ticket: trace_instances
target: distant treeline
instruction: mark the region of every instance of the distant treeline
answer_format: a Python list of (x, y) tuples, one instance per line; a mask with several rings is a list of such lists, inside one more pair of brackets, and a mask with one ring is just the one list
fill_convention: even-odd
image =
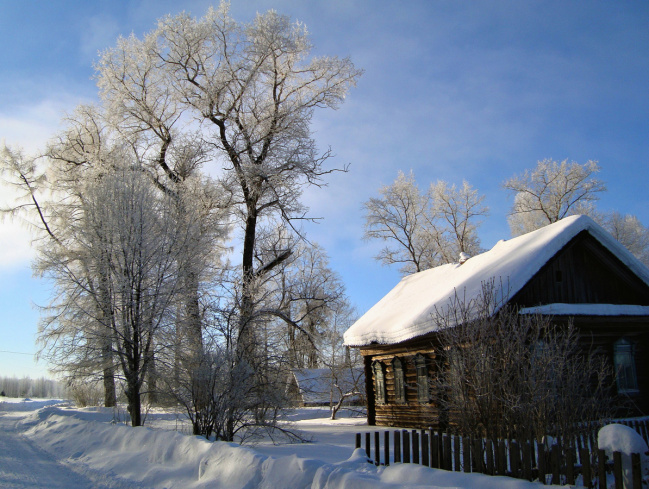
[(12, 397), (35, 398), (65, 398), (66, 394), (65, 385), (54, 380), (43, 378), (33, 379), (26, 377), (22, 378), (10, 377), (0, 377), (0, 396)]

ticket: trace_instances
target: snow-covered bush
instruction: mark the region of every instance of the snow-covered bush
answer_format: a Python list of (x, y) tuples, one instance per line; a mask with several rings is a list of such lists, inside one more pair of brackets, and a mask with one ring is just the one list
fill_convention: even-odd
[(611, 424), (605, 426), (599, 430), (598, 437), (598, 444), (599, 448), (605, 450), (606, 454), (610, 460), (613, 456), (613, 452), (619, 452), (622, 454), (623, 476), (625, 488), (632, 488), (632, 477), (631, 454), (636, 453), (640, 454), (643, 479), (649, 474), (649, 448), (643, 438), (633, 429), (621, 424)]

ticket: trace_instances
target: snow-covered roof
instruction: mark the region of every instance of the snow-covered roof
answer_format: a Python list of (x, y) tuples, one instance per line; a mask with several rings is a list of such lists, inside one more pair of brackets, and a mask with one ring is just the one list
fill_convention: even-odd
[[(335, 379), (332, 370), (328, 368), (298, 369), (291, 371), (294, 377), (298, 387), (302, 400), (306, 404), (327, 404), (332, 401), (336, 403), (339, 399), (340, 392), (338, 388), (332, 388), (333, 384), (337, 384), (344, 394), (361, 389), (363, 386), (362, 376), (363, 372), (360, 368), (344, 369), (337, 369)], [(350, 399), (358, 398), (358, 395), (353, 395)]]
[(633, 256), (629, 251), (593, 220), (585, 216), (571, 216), (551, 225), (512, 239), (499, 241), (491, 250), (471, 258), (462, 264), (447, 264), (405, 277), (382, 299), (349, 328), (344, 335), (345, 344), (349, 346), (364, 346), (372, 343), (391, 344), (411, 339), (437, 330), (436, 314), (444, 314), (450, 308), (455, 297), (467, 302), (480, 296), (484, 284), (495, 281), (496, 304), (502, 304), (515, 295), (540, 269), (572, 239), (582, 231), (587, 231), (598, 241), (616, 256), (643, 281), (649, 285), (649, 269)]

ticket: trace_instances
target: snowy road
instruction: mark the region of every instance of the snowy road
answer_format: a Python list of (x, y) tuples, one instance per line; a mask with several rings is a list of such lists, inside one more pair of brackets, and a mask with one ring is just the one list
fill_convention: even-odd
[(34, 489), (38, 488), (57, 489), (87, 489), (115, 487), (111, 485), (103, 485), (74, 472), (67, 466), (59, 463), (44, 451), (40, 449), (18, 431), (16, 427), (22, 416), (17, 416), (13, 413), (0, 413), (0, 487), (4, 489)]

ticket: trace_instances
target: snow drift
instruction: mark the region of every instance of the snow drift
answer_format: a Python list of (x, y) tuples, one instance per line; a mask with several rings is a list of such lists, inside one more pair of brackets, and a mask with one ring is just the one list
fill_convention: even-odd
[(410, 464), (398, 464), (388, 467), (377, 467), (367, 462), (363, 449), (354, 450), (348, 460), (334, 464), (296, 456), (274, 457), (261, 454), (250, 448), (223, 442), (210, 442), (198, 437), (185, 435), (176, 432), (87, 420), (98, 413), (58, 407), (46, 407), (32, 413), (22, 421), (27, 437), (53, 456), (90, 479), (111, 478), (120, 487), (135, 483), (140, 487), (197, 489), (204, 488), (250, 489), (254, 488), (375, 489), (455, 487), (493, 489), (525, 489), (540, 486), (536, 483), (506, 478), (447, 472)]

